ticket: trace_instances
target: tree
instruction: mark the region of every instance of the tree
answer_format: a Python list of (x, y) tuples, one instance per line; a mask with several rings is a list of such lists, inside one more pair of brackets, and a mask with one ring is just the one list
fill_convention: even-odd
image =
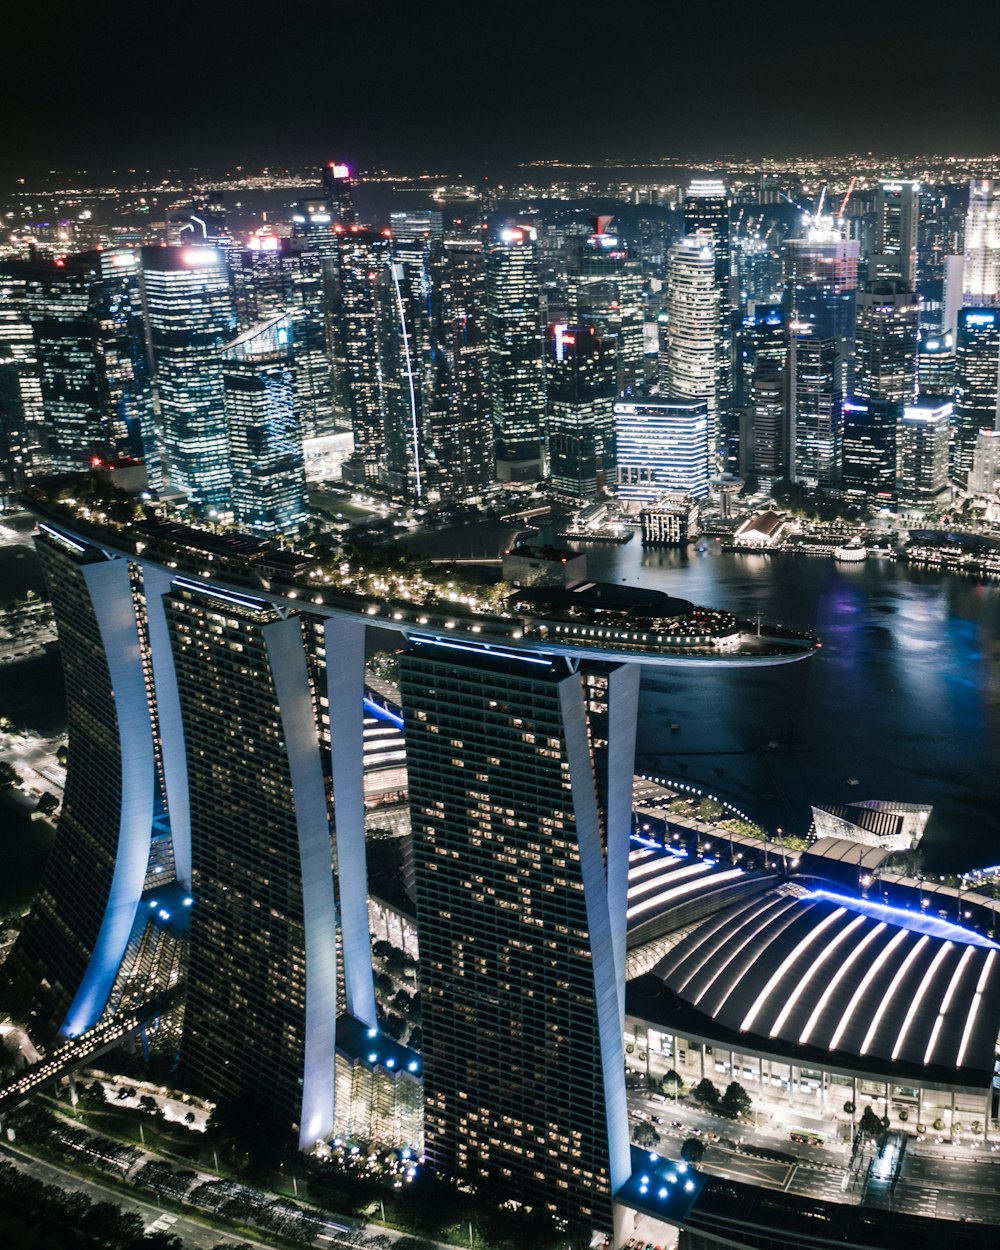
[(160, 1110), (154, 1098), (149, 1095), (141, 1095), (138, 1101), (139, 1108), (146, 1114), (151, 1116), (158, 1115)]
[(860, 1129), (864, 1137), (875, 1138), (881, 1135), (884, 1130), (883, 1121), (875, 1112), (869, 1104), (865, 1108), (860, 1121)]
[(8, 789), (18, 784), (20, 780), (20, 776), (16, 769), (6, 760), (0, 760), (0, 789)]
[(660, 1136), (651, 1124), (645, 1121), (640, 1121), (634, 1126), (632, 1135), (634, 1143), (643, 1147), (650, 1147), (655, 1145), (660, 1141)]
[(717, 1106), (720, 1100), (719, 1092), (712, 1081), (707, 1078), (702, 1078), (692, 1091), (693, 1096), (700, 1101), (711, 1107)]
[(752, 1098), (740, 1083), (733, 1081), (728, 1086), (721, 1099), (721, 1108), (725, 1114), (737, 1119), (740, 1115), (749, 1115), (752, 1111)]
[(106, 1103), (105, 1088), (103, 1084), (96, 1080), (81, 1092), (80, 1101), (86, 1106), (99, 1109), (104, 1107)]
[(685, 1140), (682, 1144), (680, 1153), (683, 1160), (695, 1166), (703, 1159), (706, 1149), (705, 1145), (699, 1138), (693, 1137)]
[(662, 1092), (676, 1097), (681, 1095), (684, 1090), (684, 1084), (682, 1078), (674, 1069), (670, 1069), (660, 1080), (659, 1085)]

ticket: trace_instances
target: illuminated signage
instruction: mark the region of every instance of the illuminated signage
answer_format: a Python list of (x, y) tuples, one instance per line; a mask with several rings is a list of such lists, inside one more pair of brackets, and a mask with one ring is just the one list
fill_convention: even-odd
[(218, 262), (218, 255), (214, 248), (207, 247), (189, 249), (184, 252), (183, 259), (187, 265), (198, 267), (203, 266), (215, 266)]

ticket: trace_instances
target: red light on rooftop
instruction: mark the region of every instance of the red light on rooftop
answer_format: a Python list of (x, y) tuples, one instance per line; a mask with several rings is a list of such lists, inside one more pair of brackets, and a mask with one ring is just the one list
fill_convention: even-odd
[(98, 467), (102, 467), (102, 459), (96, 455), (91, 458), (91, 467), (97, 468)]

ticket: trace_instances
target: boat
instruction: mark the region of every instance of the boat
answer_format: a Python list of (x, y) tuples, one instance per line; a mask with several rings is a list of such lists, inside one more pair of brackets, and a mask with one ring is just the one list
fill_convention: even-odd
[(866, 548), (859, 538), (852, 538), (847, 543), (835, 548), (832, 554), (835, 561), (845, 563), (859, 563), (865, 561), (868, 553)]
[(858, 778), (852, 777), (847, 777), (845, 780), (845, 784), (849, 786), (858, 786), (860, 783)]

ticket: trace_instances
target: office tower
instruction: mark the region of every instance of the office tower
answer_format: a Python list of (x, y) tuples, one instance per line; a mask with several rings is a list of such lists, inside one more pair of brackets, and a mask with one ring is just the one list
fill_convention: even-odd
[(917, 350), (919, 311), (914, 293), (902, 280), (885, 278), (866, 283), (858, 294), (854, 375), (856, 396), (865, 399), (880, 399), (904, 404), (915, 400), (917, 388)]
[(732, 241), (735, 270), (735, 285), (737, 311), (751, 310), (752, 306), (770, 305), (781, 299), (782, 285), (782, 259), (779, 245), (770, 228), (762, 234), (762, 217), (745, 224), (745, 233), (735, 234)]
[(740, 470), (741, 474), (780, 478), (788, 473), (788, 373), (775, 371), (763, 365), (754, 371), (750, 384), (748, 399), (741, 422), (740, 453)]
[(163, 597), (181, 716), (190, 812), (193, 898), (181, 1070), (183, 1080), (223, 1103), (251, 1099), (255, 1116), (278, 1132), (288, 1132), (295, 1120), (303, 1149), (332, 1132), (337, 959), (336, 922), (326, 795), (300, 616), (285, 617), (264, 601), (178, 579)]
[(707, 405), (704, 400), (659, 399), (639, 402), (621, 401), (614, 405), (616, 451), (619, 497), (625, 501), (651, 502), (665, 492), (677, 492), (700, 500), (708, 496), (708, 428)]
[(839, 357), (838, 370), (841, 387), (846, 384), (848, 363), (854, 350), (859, 247), (857, 240), (845, 238), (842, 230), (828, 218), (821, 218), (808, 230), (806, 238), (786, 240), (783, 245), (786, 321), (811, 326), (814, 337), (833, 340)]
[(964, 308), (959, 312), (955, 364), (953, 473), (956, 481), (963, 482), (971, 467), (978, 431), (999, 428), (998, 408), (1000, 387), (1000, 308)]
[(616, 356), (614, 342), (601, 338), (593, 327), (558, 324), (550, 328), (547, 339), (546, 370), (549, 452), (549, 471), (553, 496), (576, 507), (593, 502), (613, 484), (615, 467), (613, 410), (616, 393)]
[(406, 254), (398, 246), (375, 286), (377, 317), (377, 349), (381, 391), (384, 445), (381, 483), (393, 498), (413, 503), (426, 500), (429, 474), (425, 399), (430, 390), (429, 368), (431, 363), (429, 318), (424, 313), (430, 292), (421, 245)]
[(708, 420), (709, 455), (713, 463), (719, 446), (719, 403), (718, 380), (720, 352), (720, 300), (713, 237), (709, 231), (704, 230), (683, 237), (673, 244), (669, 253), (666, 303), (667, 319), (665, 339), (661, 355), (661, 396), (704, 401)]
[(919, 395), (934, 396), (953, 399), (955, 382), (955, 338), (951, 331), (942, 333), (930, 333), (922, 336), (918, 345), (917, 371)]
[(993, 429), (979, 431), (977, 436), (972, 468), (968, 478), (968, 490), (970, 495), (987, 496), (995, 495), (1000, 485), (1000, 431)]
[[(962, 245), (968, 200), (968, 186), (928, 185), (921, 188), (919, 199), (920, 218), (918, 224), (916, 289), (921, 309), (921, 324), (923, 330), (942, 332), (955, 327), (946, 320), (949, 281), (948, 274), (949, 262)], [(959, 307), (962, 299), (962, 259), (959, 255), (956, 291)]]
[(407, 210), (390, 212), (390, 227), (394, 240), (442, 240), (444, 236), (443, 214), (441, 210)]
[(34, 906), (5, 970), (29, 1021), (34, 1040), (50, 1043), (58, 1031), (73, 1037), (98, 1022), (105, 1007), (131, 931), (143, 886), (149, 852), (154, 798), (154, 748), (129, 564), (61, 534), (42, 522), (36, 544), (59, 629), (67, 705), (67, 728), (72, 746), (57, 837)]
[(869, 260), (869, 281), (897, 278), (906, 287), (914, 290), (917, 280), (917, 247), (920, 212), (920, 182), (915, 180), (881, 180), (879, 185), (876, 203), (877, 223), (875, 253)]
[(480, 243), (473, 239), (449, 239), (434, 255), (432, 285), (434, 290), (440, 350), (436, 355), (435, 401), (430, 411), (431, 441), (438, 471), (438, 488), (443, 499), (467, 501), (480, 497), (494, 480), (494, 442), (489, 399), (485, 256)]
[(100, 335), (97, 284), (99, 269), (99, 253), (88, 253), (30, 265), (26, 273), (25, 310), (31, 322), (41, 397), (48, 459), (54, 471), (67, 472), (84, 468), (95, 455), (101, 457), (109, 454), (114, 440), (109, 418), (109, 402)]
[(349, 227), (355, 225), (356, 217), (353, 201), (352, 186), (350, 171), (347, 165), (331, 161), (323, 167), (321, 173), (323, 193), (334, 224)]
[(323, 437), (336, 431), (341, 423), (333, 407), (331, 351), (327, 335), (326, 289), (322, 257), (307, 246), (308, 238), (252, 235), (248, 248), (234, 249), (231, 258), (238, 321), (241, 331), (286, 311), (290, 315), (295, 354), (296, 403), (304, 439)]
[(618, 392), (643, 380), (644, 314), (642, 299), (642, 266), (616, 234), (611, 233), (612, 218), (598, 217), (595, 223), (596, 228), (571, 255), (568, 277), (571, 316), (579, 324), (592, 327), (601, 337), (614, 340), (616, 350)]
[(496, 442), (496, 469), (500, 480), (529, 480), (542, 476), (544, 460), (545, 406), (544, 377), (544, 339), (542, 328), (538, 268), (533, 231), (526, 228), (505, 228), (486, 251), (486, 286), (490, 395)]
[(896, 403), (852, 398), (843, 403), (843, 442), (841, 487), (845, 493), (863, 495), (868, 498), (890, 500), (894, 497), (896, 481), (896, 459), (897, 425), (901, 409)]
[(202, 247), (142, 248), (142, 283), (147, 332), (153, 368), (167, 484), (187, 496), (192, 505), (207, 511), (229, 509), (231, 488), (220, 350), (236, 333), (236, 317), (225, 254), (213, 247)]
[(337, 235), (335, 296), (332, 316), (338, 327), (338, 341), (343, 354), (341, 379), (345, 387), (354, 441), (352, 481), (363, 486), (377, 486), (381, 480), (384, 443), (383, 399), (378, 350), (379, 306), (376, 289), (386, 281), (385, 274), (391, 259), (391, 240), (387, 235), (372, 231), (349, 230)]
[(957, 254), (944, 257), (943, 268), (943, 304), (940, 322), (940, 328), (943, 333), (956, 334), (959, 310), (964, 306), (964, 256)]
[(733, 281), (730, 206), (725, 184), (717, 179), (696, 179), (688, 186), (683, 205), (684, 233), (690, 235), (709, 230), (713, 239), (715, 282), (718, 292), (717, 383), (717, 419), (719, 423), (717, 439), (720, 448), (735, 431), (733, 423), (733, 326), (737, 302)]
[(756, 370), (764, 369), (774, 372), (783, 372), (787, 365), (788, 346), (784, 313), (780, 306), (754, 303), (742, 321), (737, 341), (737, 361), (735, 399), (739, 406), (745, 405), (749, 397), (750, 381)]
[(155, 487), (162, 481), (162, 460), (153, 407), (152, 382), (147, 346), (142, 298), (140, 254), (135, 249), (115, 248), (99, 252), (99, 276), (95, 289), (100, 341), (106, 385), (109, 420), (115, 443), (144, 459), (148, 481)]
[(636, 669), (585, 662), (578, 672), (564, 659), (414, 641), (401, 660), (420, 935), (426, 1155), (432, 1166), (474, 1182), (492, 1182), (581, 1226), (611, 1229), (611, 1195), (630, 1170), (623, 1082), (622, 1002), (614, 968), (624, 948), (624, 899), (637, 693)]
[(26, 305), (28, 265), (18, 260), (0, 265), (0, 492), (9, 498), (21, 489), (27, 477), (47, 470), (41, 392), (34, 340)]
[(985, 178), (970, 180), (968, 210), (966, 218), (964, 250), (963, 304), (967, 306), (992, 308), (1000, 305), (1000, 181)]
[(842, 428), (842, 392), (839, 379), (839, 356), (835, 340), (797, 331), (793, 326), (790, 342), (789, 393), (791, 470), (793, 478), (824, 488), (835, 487), (839, 481)]
[(901, 504), (922, 509), (932, 507), (946, 499), (948, 492), (949, 433), (952, 416), (952, 404), (946, 401), (928, 400), (904, 407), (897, 431), (897, 459), (896, 468), (897, 490)]
[(222, 349), (223, 386), (232, 479), (232, 510), (237, 525), (261, 536), (293, 534), (307, 517), (302, 436), (296, 405), (291, 319), (288, 314), (280, 314), (245, 331)]

